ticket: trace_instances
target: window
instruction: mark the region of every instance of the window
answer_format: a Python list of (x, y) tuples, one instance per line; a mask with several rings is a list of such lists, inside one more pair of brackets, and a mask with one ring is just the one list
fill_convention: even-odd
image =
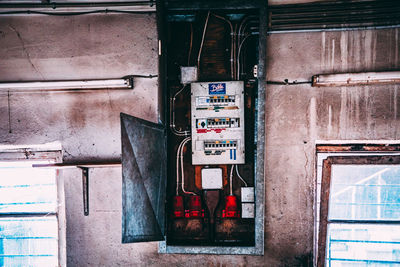
[[(43, 164), (55, 162), (51, 159), (42, 160), (10, 160), (10, 155), (14, 154), (0, 152), (0, 172), (0, 266), (64, 266), (63, 260), (65, 256), (64, 251), (60, 246), (60, 238), (65, 232), (65, 226), (59, 224), (59, 207), (58, 190), (55, 169), (41, 168), (33, 168), (32, 164)], [(17, 154), (14, 155), (18, 158)]]
[(400, 156), (392, 155), (378, 156), (374, 155), (368, 156), (356, 156), (334, 156), (328, 157), (323, 161), (321, 186), (319, 235), (318, 240), (318, 266), (400, 266)]

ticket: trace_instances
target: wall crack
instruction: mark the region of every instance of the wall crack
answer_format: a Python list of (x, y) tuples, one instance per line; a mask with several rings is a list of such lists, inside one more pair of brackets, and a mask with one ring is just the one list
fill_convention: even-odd
[(25, 46), (25, 44), (19, 32), (13, 26), (9, 25), (9, 28), (16, 33), (17, 36), (22, 46), (22, 48), (26, 56), (28, 61), (34, 70), (39, 74), (42, 79), (43, 80), (44, 80), (44, 76), (42, 74), (36, 67), (33, 63), (31, 59), (30, 55)]

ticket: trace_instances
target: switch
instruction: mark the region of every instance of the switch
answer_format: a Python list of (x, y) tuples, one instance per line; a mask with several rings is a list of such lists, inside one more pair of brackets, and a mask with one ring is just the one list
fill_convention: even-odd
[(220, 168), (204, 168), (201, 171), (202, 190), (211, 189), (223, 189), (222, 176), (222, 169)]
[(241, 202), (254, 202), (254, 187), (242, 187), (241, 190)]
[(242, 218), (255, 218), (255, 207), (254, 203), (242, 203)]
[(181, 83), (184, 84), (188, 84), (194, 82), (198, 80), (198, 72), (197, 67), (192, 67), (194, 66), (186, 67), (182, 66), (180, 67), (181, 71)]

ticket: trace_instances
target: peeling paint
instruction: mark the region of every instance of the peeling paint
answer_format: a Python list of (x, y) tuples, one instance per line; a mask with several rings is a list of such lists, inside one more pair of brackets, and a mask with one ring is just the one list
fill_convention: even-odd
[(395, 63), (394, 67), (400, 67), (399, 56), (400, 45), (399, 42), (399, 35), (400, 33), (398, 28), (397, 28), (393, 31), (395, 31), (394, 35), (395, 39), (394, 44), (395, 42), (395, 56), (394, 61), (395, 59)]
[(341, 62), (341, 72), (345, 72), (347, 70), (348, 56), (348, 46), (347, 48), (348, 40), (348, 36), (349, 32), (347, 31), (343, 31), (345, 32), (341, 32), (340, 37), (340, 44)]
[(321, 35), (321, 47), (320, 64), (320, 68), (321, 70), (325, 68), (326, 61), (325, 60), (325, 55), (326, 51), (325, 53), (326, 45), (326, 32), (322, 32)]
[(347, 102), (347, 87), (342, 87), (340, 88), (341, 96), (340, 110), (339, 121), (339, 127), (340, 131), (339, 134), (340, 138), (338, 139), (347, 139), (347, 117), (348, 119), (347, 107), (348, 103)]
[(332, 105), (328, 105), (328, 122), (327, 131), (327, 135), (330, 136), (332, 135)]
[(317, 109), (316, 98), (314, 97), (312, 97), (310, 101), (309, 108), (309, 136), (310, 140), (315, 140), (317, 137), (317, 131), (316, 133), (317, 127)]
[(330, 67), (333, 72), (334, 72), (335, 60), (335, 39), (332, 39), (331, 54), (330, 63)]

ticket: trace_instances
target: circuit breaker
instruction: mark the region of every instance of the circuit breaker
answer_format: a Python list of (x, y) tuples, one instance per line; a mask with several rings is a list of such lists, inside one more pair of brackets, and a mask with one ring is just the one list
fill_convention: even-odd
[(242, 81), (230, 81), (228, 82), (203, 82), (191, 84), (191, 106), (192, 162), (193, 165), (231, 164), (245, 164), (244, 129), (244, 85)]

